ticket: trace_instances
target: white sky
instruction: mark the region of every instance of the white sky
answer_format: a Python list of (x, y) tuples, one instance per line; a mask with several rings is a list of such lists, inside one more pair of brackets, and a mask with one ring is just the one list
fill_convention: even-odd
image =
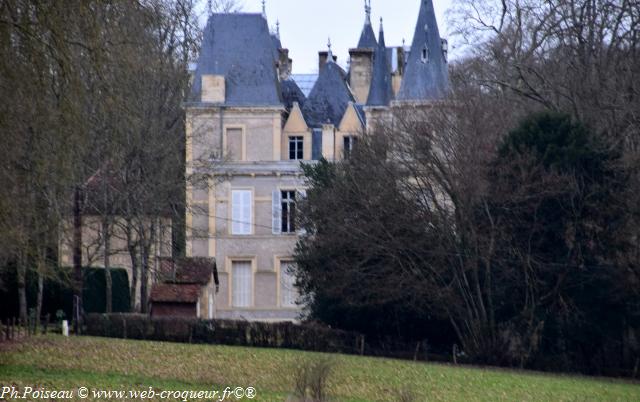
[[(267, 13), (269, 25), (275, 27), (276, 21), (280, 20), (280, 29), (283, 46), (290, 50), (290, 56), (293, 60), (293, 74), (316, 73), (318, 69), (318, 50), (326, 50), (327, 41), (330, 36), (334, 53), (338, 58), (338, 63), (345, 66), (348, 59), (348, 49), (356, 46), (365, 21), (364, 0), (267, 0)], [(372, 21), (374, 32), (378, 34), (380, 16), (384, 19), (385, 39), (387, 46), (400, 46), (404, 37), (408, 47), (411, 43), (421, 0), (372, 0)], [(451, 4), (451, 0), (433, 0), (441, 35), (448, 38), (445, 13)], [(262, 0), (240, 0), (244, 12), (262, 12)]]

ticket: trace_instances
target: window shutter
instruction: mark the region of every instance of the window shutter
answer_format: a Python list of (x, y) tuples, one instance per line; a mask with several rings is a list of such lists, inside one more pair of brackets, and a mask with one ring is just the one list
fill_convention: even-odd
[(282, 218), (282, 205), (281, 192), (278, 190), (274, 190), (272, 193), (272, 234), (281, 234)]
[(252, 227), (252, 195), (251, 191), (243, 190), (232, 191), (232, 234), (237, 235), (250, 235)]
[(232, 191), (232, 234), (237, 235), (242, 233), (242, 197), (241, 192), (237, 191)]
[(243, 214), (243, 234), (247, 234), (247, 235), (251, 234), (252, 230), (253, 223), (252, 214), (252, 193), (249, 191), (243, 191), (243, 200), (242, 204)]
[(232, 300), (234, 307), (250, 307), (252, 298), (251, 292), (252, 288), (252, 269), (250, 261), (234, 261), (232, 264), (233, 273)]
[[(296, 211), (296, 216), (298, 221), (299, 221), (301, 214), (297, 212), (299, 211), (299, 206), (298, 202), (306, 200), (307, 194), (306, 190), (305, 189), (301, 189), (297, 191), (296, 209), (297, 207), (298, 211)], [(298, 235), (302, 236), (306, 234), (307, 232), (297, 221), (295, 226), (299, 228), (298, 233)]]

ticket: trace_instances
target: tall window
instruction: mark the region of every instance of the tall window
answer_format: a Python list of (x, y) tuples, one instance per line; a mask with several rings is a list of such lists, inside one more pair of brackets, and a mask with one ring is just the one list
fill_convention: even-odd
[(252, 192), (248, 190), (232, 190), (232, 221), (231, 223), (233, 235), (250, 235), (251, 233), (253, 217), (252, 216)]
[(251, 261), (232, 261), (232, 303), (234, 307), (250, 307), (252, 302), (251, 292), (252, 294), (252, 270)]
[(349, 157), (355, 148), (357, 144), (357, 137), (351, 136), (345, 136), (344, 139), (344, 157), (347, 158)]
[(282, 307), (295, 307), (299, 295), (297, 290), (295, 286), (295, 278), (292, 271), (294, 264), (292, 261), (286, 262), (282, 261), (280, 265), (280, 301)]
[(296, 210), (295, 199), (295, 191), (281, 191), (281, 208), (282, 212), (281, 233), (295, 233), (295, 214)]
[(302, 136), (293, 136), (289, 138), (289, 160), (303, 160), (303, 145), (304, 141)]

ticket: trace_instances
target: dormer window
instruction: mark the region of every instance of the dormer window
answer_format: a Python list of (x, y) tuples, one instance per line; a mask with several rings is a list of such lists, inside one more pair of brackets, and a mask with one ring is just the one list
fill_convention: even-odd
[(445, 63), (448, 62), (448, 43), (447, 39), (442, 38), (441, 41), (441, 45), (444, 59)]
[(421, 59), (422, 63), (428, 63), (429, 61), (429, 50), (426, 44), (425, 44), (422, 50), (421, 55)]

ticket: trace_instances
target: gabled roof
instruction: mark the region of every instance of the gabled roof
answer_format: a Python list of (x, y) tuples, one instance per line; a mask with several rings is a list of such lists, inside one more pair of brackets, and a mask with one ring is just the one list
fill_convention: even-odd
[(370, 0), (369, 2), (365, 1), (365, 22), (358, 44), (357, 48), (366, 48), (375, 49), (377, 46), (377, 42), (374, 31), (373, 31), (370, 17), (371, 11)]
[(166, 283), (183, 284), (195, 284), (200, 286), (208, 284), (211, 280), (214, 273), (215, 265), (215, 259), (211, 258), (198, 257), (196, 258), (185, 258), (181, 259), (163, 258), (160, 259), (160, 280)]
[(278, 80), (274, 57), (277, 57), (276, 44), (271, 36), (266, 20), (259, 14), (231, 13), (233, 14), (214, 14), (210, 16), (206, 28), (191, 93), (188, 99), (188, 103), (201, 103), (201, 80), (203, 75), (225, 75), (226, 93), (226, 105), (235, 106), (281, 106), (280, 92), (278, 86)]
[(320, 127), (324, 124), (332, 124), (337, 127), (340, 123), (349, 102), (355, 102), (353, 95), (345, 80), (345, 72), (333, 61), (332, 57), (328, 57), (327, 62), (321, 70), (318, 79), (313, 88), (302, 109), (305, 118), (309, 127)]
[(379, 42), (374, 55), (374, 61), (371, 85), (367, 101), (367, 106), (388, 106), (393, 96), (393, 90), (391, 80), (391, 75), (390, 68), (387, 56), (387, 50), (385, 42), (384, 32), (381, 19)]
[(361, 109), (357, 106), (362, 106), (353, 103), (349, 103), (338, 128), (343, 132), (359, 132), (365, 127), (365, 123), (361, 114)]
[(155, 284), (151, 292), (150, 299), (151, 302), (172, 303), (197, 303), (199, 299), (201, 291), (201, 287), (198, 285), (182, 284)]
[(432, 0), (421, 0), (421, 6), (412, 44), (400, 90), (397, 97), (397, 101), (417, 101), (436, 100), (445, 97), (449, 90), (448, 68), (443, 49), (433, 5)]

